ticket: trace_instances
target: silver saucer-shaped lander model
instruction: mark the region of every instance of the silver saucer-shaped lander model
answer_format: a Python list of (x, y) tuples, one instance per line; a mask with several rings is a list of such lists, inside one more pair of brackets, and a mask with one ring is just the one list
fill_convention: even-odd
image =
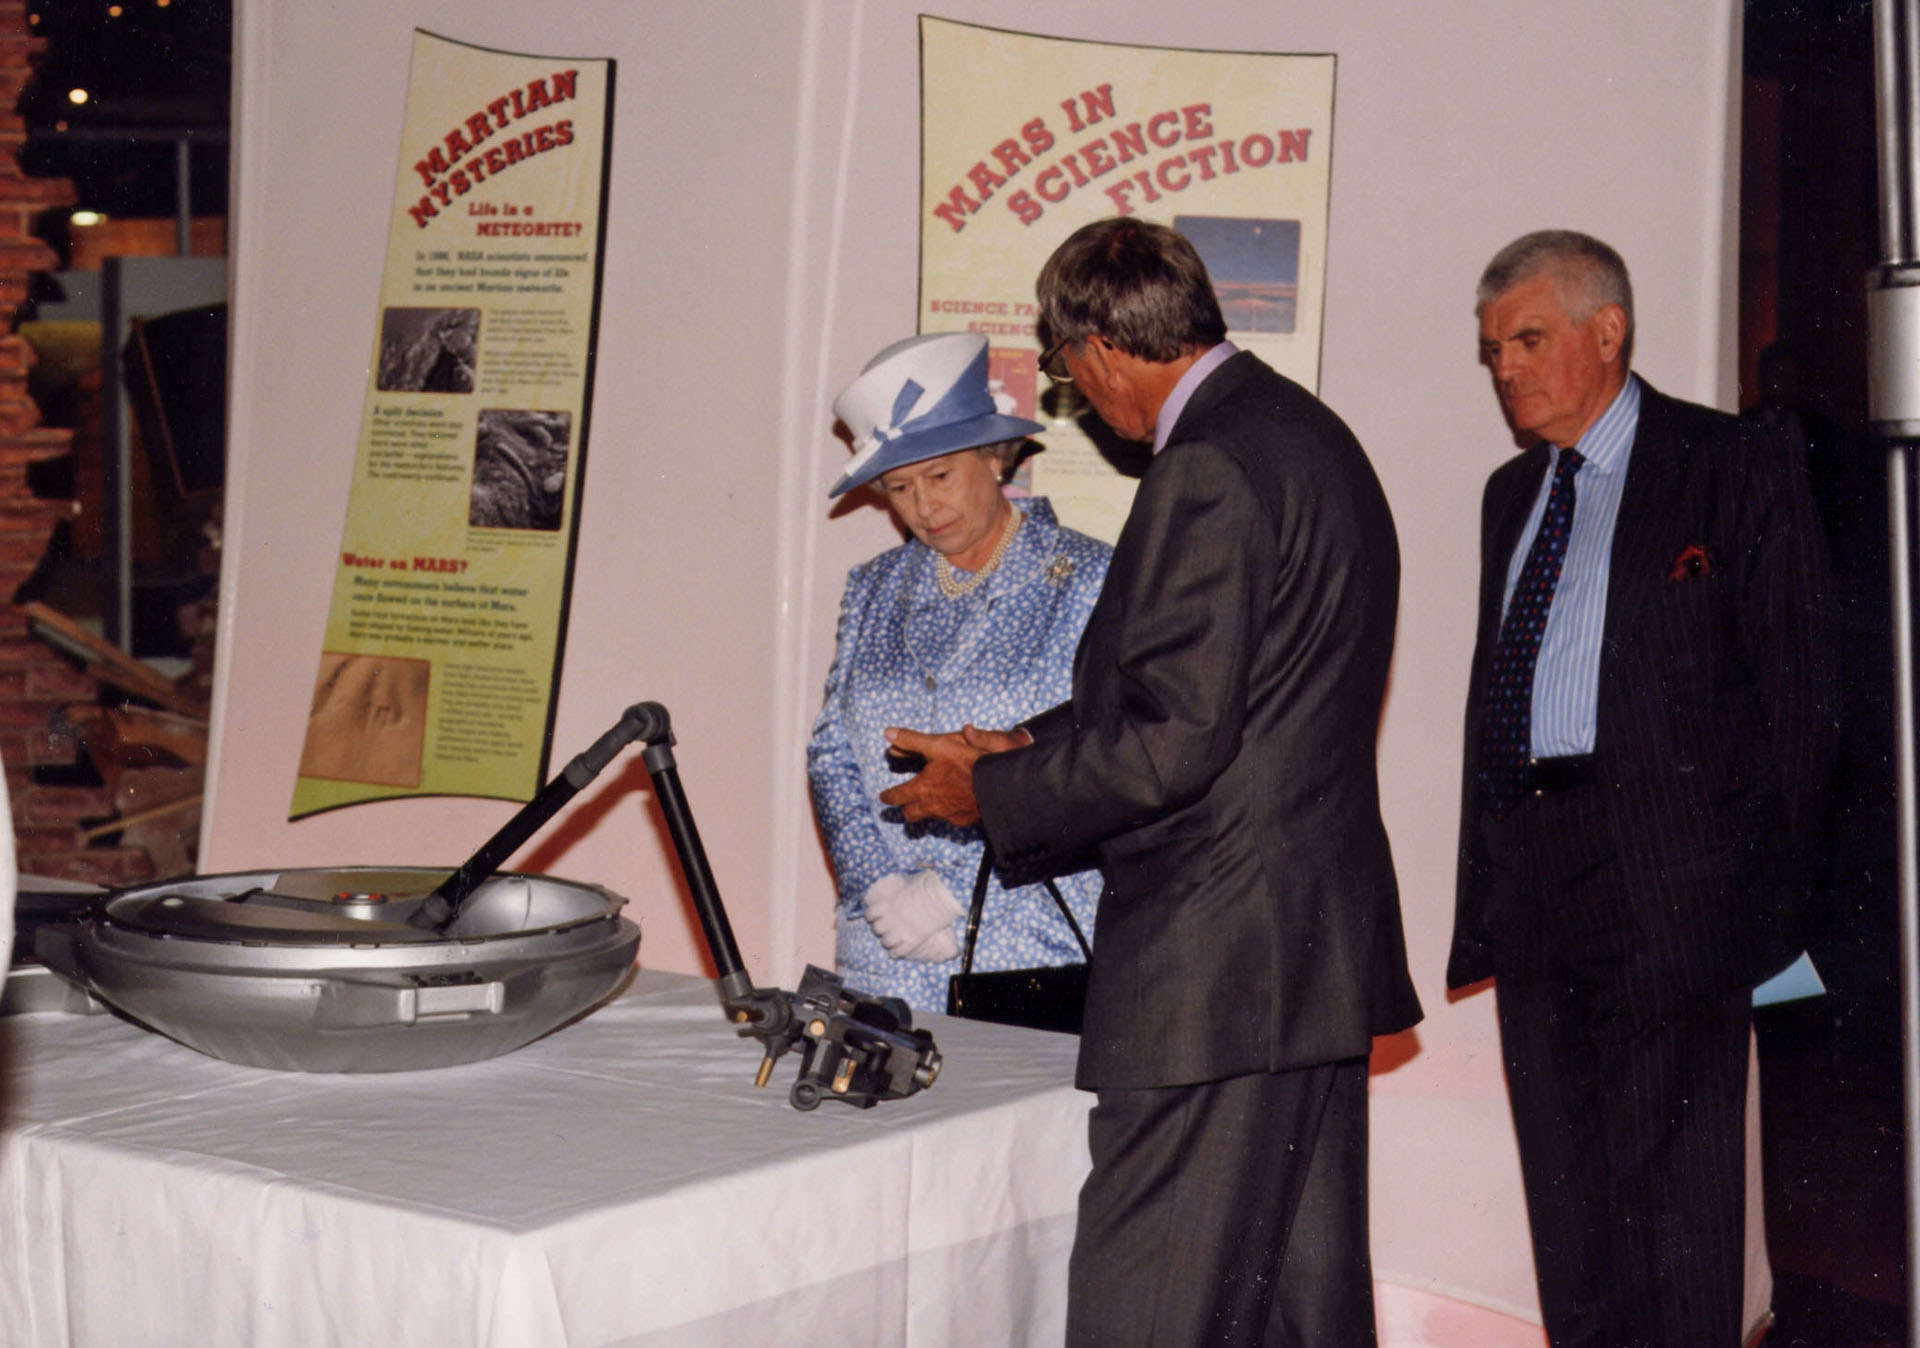
[(458, 1065), (507, 1052), (590, 1011), (627, 978), (639, 940), (638, 927), (619, 916), (622, 899), (596, 887), (536, 876), (499, 873), (499, 867), (624, 747), (637, 741), (716, 970), (720, 1009), (738, 1032), (761, 1043), (760, 1086), (790, 1050), (801, 1056), (790, 1102), (804, 1111), (830, 1099), (861, 1108), (909, 1096), (934, 1084), (942, 1059), (929, 1031), (915, 1028), (906, 1003), (847, 989), (837, 974), (809, 966), (795, 992), (755, 986), (745, 969), (677, 772), (669, 713), (656, 702), (634, 704), (453, 873), (421, 868), (263, 871), (168, 881), (114, 892), (81, 917), (37, 927), (33, 944), (39, 961), (129, 1017), (210, 1055), (249, 1065), (312, 1072), (389, 1071)]
[(585, 1013), (617, 989), (631, 971), (640, 931), (619, 913), (624, 900), (598, 887), (533, 875), (495, 874), (477, 884), (444, 931), (407, 922), (449, 876), (444, 868), (274, 870), (186, 878), (115, 891), (87, 921), (42, 927), (34, 943), (41, 962), (132, 1019), (206, 1054), (245, 1065), (311, 1072), (379, 1072), (450, 1066), (507, 1053)]

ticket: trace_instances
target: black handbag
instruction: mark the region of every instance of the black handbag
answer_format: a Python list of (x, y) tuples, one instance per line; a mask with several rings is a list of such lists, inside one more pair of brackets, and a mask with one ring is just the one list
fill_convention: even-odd
[(974, 973), (972, 965), (993, 859), (991, 847), (985, 848), (970, 907), (960, 973), (950, 976), (947, 1003), (948, 1015), (1073, 1034), (1080, 1034), (1091, 947), (1051, 877), (1044, 884), (1083, 952), (1081, 963)]

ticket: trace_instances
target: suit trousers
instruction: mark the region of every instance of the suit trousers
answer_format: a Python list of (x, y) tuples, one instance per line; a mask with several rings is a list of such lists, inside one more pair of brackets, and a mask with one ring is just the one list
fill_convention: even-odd
[(1620, 857), (1602, 822), (1597, 790), (1525, 798), (1507, 818), (1484, 826), (1500, 875), (1496, 889), (1503, 947), (1495, 991), (1510, 1102), (1517, 1132), (1543, 1316), (1553, 1348), (1737, 1348), (1741, 1341), (1744, 1205), (1744, 1112), (1751, 1012), (1750, 990), (1683, 996), (1640, 971), (1645, 939), (1635, 928)]
[(1067, 1344), (1077, 1348), (1200, 1348), (1365, 1348), (1375, 1342), (1367, 1210), (1367, 1061), (1358, 1060), (1178, 1087), (1100, 1091), (1088, 1125), (1093, 1167), (1079, 1198), (1079, 1223), (1070, 1264)]

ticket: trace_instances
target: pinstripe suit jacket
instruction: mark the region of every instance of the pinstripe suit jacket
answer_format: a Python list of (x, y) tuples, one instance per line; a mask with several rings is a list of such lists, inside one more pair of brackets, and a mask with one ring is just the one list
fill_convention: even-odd
[[(1796, 918), (1833, 744), (1825, 620), (1826, 553), (1801, 464), (1786, 446), (1718, 412), (1662, 396), (1643, 383), (1643, 402), (1612, 546), (1597, 699), (1595, 756), (1617, 883), (1644, 947), (1633, 967), (1650, 988), (1670, 993), (1721, 992), (1758, 981), (1785, 964), (1799, 949)], [(1491, 915), (1498, 872), (1486, 854), (1476, 780), (1481, 710), (1509, 559), (1546, 470), (1548, 452), (1542, 444), (1505, 463), (1489, 480), (1484, 496), (1478, 634), (1469, 685), (1455, 925), (1447, 978), (1450, 988), (1512, 970), (1514, 953)]]

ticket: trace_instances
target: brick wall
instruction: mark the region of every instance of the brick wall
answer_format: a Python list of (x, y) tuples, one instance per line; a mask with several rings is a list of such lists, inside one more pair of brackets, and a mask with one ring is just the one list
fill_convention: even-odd
[[(11, 597), (43, 556), (55, 524), (72, 510), (70, 501), (36, 499), (27, 480), (29, 464), (70, 452), (71, 432), (43, 427), (26, 385), (33, 351), (14, 331), (33, 273), (58, 268), (59, 257), (30, 233), (34, 218), (46, 209), (73, 203), (72, 186), (65, 180), (26, 177), (17, 165), (28, 131), (15, 109), (41, 43), (29, 36), (26, 0), (0, 0), (0, 110), (0, 194), (0, 380), (0, 601)], [(100, 686), (52, 647), (32, 636), (20, 608), (0, 603), (0, 757), (11, 802), (19, 869), (24, 873), (117, 885), (151, 877), (154, 867), (145, 850), (128, 847), (86, 847), (79, 834), (79, 822), (113, 815), (113, 796), (106, 787), (62, 784), (81, 758), (77, 740), (60, 729), (66, 704), (97, 701)]]

